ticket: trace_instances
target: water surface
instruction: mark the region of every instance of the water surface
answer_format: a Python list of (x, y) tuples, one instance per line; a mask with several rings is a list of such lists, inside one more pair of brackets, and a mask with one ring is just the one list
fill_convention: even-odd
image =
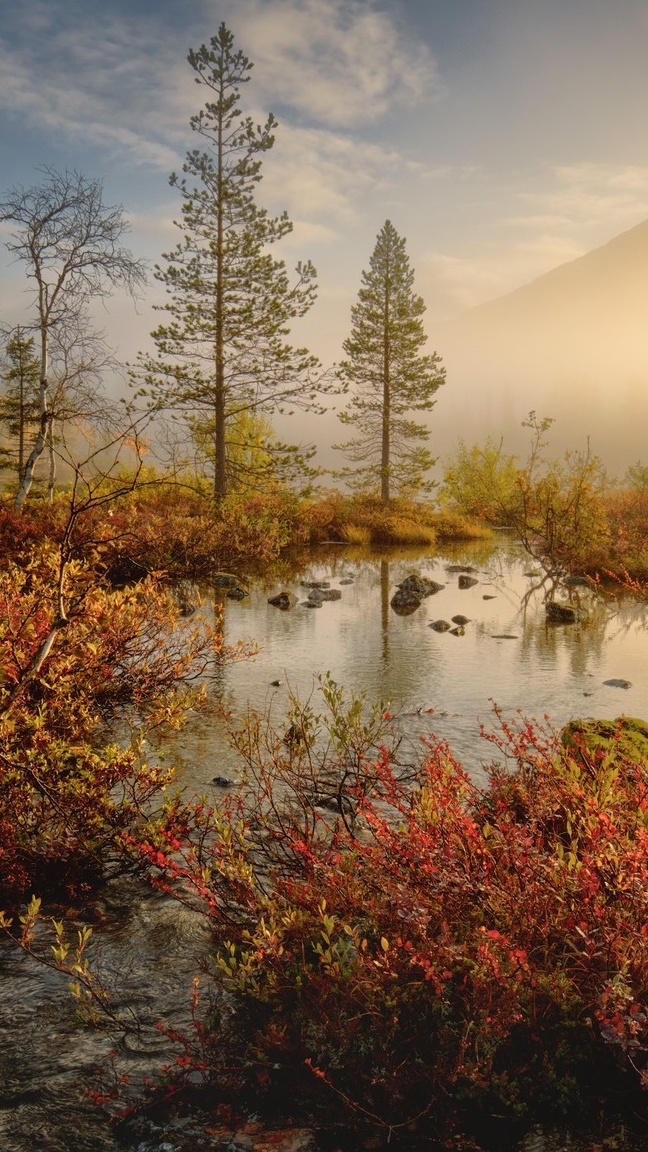
[[(335, 681), (373, 701), (383, 700), (403, 716), (399, 723), (411, 736), (427, 731), (447, 740), (464, 767), (478, 780), (483, 779), (483, 764), (493, 758), (493, 748), (479, 736), (481, 722), (494, 727), (493, 703), (508, 715), (518, 712), (561, 726), (574, 717), (648, 716), (647, 607), (630, 598), (609, 599), (605, 604), (581, 589), (575, 591), (583, 618), (571, 626), (546, 622), (543, 590), (528, 561), (509, 537), (498, 538), (493, 546), (473, 545), (433, 553), (372, 556), (341, 547), (315, 553), (311, 563), (284, 583), (251, 586), (249, 596), (238, 602), (217, 591), (215, 601), (222, 606), (225, 639), (229, 643), (251, 640), (258, 644), (258, 654), (220, 670), (209, 693), (237, 716), (249, 708), (270, 712), (279, 724), (291, 691), (303, 700), (316, 690), (317, 676), (329, 671)], [(173, 738), (168, 752), (179, 765), (183, 781), (201, 789), (215, 774), (236, 771), (236, 762), (225, 745), (222, 722), (213, 716), (193, 718), (187, 729)], [(397, 584), (414, 571), (444, 585), (441, 591), (426, 598), (412, 615), (398, 615), (390, 605)], [(307, 583), (320, 580), (341, 591), (341, 598), (314, 609), (303, 606), (308, 596)], [(460, 615), (470, 618), (461, 635), (435, 631), (430, 624)], [(284, 590), (297, 595), (297, 605), (284, 612), (268, 603), (269, 595)], [(459, 588), (458, 566), (474, 568), (475, 586)], [(630, 683), (628, 688), (605, 685), (612, 678)]]

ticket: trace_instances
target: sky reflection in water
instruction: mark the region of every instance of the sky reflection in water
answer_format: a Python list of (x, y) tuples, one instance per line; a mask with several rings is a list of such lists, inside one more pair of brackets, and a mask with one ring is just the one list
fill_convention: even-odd
[[(587, 620), (572, 626), (546, 624), (542, 593), (535, 593), (524, 606), (524, 594), (535, 584), (529, 563), (505, 537), (492, 547), (464, 546), (437, 553), (371, 557), (343, 548), (315, 554), (312, 564), (291, 581), (267, 587), (253, 586), (247, 599), (238, 603), (222, 597), (226, 641), (253, 640), (260, 646), (257, 656), (226, 667), (209, 689), (236, 716), (248, 709), (269, 710), (280, 724), (290, 689), (303, 700), (317, 689), (317, 675), (328, 671), (336, 681), (373, 700), (389, 702), (392, 711), (405, 713), (398, 722), (406, 737), (417, 743), (420, 734), (433, 733), (449, 742), (460, 763), (477, 779), (483, 779), (482, 765), (491, 762), (496, 750), (479, 735), (480, 720), (494, 729), (493, 701), (509, 716), (516, 711), (560, 725), (574, 717), (648, 716), (646, 656), (648, 609), (628, 599), (604, 606), (591, 603)], [(183, 782), (202, 789), (217, 773), (236, 774), (236, 760), (224, 743), (222, 720), (212, 715), (192, 718), (187, 728), (167, 742), (167, 756), (178, 764)], [(389, 605), (397, 583), (414, 571), (446, 585), (409, 616), (398, 616)], [(281, 589), (291, 590), (304, 602), (308, 593), (301, 580), (327, 580), (342, 592), (342, 599), (309, 610), (300, 604), (285, 612), (268, 604), (268, 597)], [(429, 624), (461, 614), (470, 618), (463, 635), (435, 632)], [(474, 565), (478, 584), (468, 589), (459, 589), (457, 572), (447, 572), (448, 565)], [(604, 681), (616, 677), (632, 682), (629, 689), (605, 686)]]

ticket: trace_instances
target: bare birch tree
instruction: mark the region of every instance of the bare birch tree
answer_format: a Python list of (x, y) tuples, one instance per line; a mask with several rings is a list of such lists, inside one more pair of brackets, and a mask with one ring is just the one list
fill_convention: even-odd
[(90, 301), (109, 296), (114, 289), (124, 288), (133, 296), (145, 281), (144, 267), (121, 242), (128, 229), (121, 207), (104, 205), (102, 182), (75, 171), (62, 173), (46, 167), (42, 182), (30, 188), (11, 188), (0, 202), (0, 220), (15, 226), (6, 243), (8, 250), (24, 264), (27, 277), (33, 284), (34, 315), (29, 327), (37, 336), (40, 363), (38, 431), (22, 475), (16, 498), (16, 509), (21, 508), (30, 490), (37, 461), (52, 442), (52, 422), (54, 418), (50, 397), (50, 360), (52, 340), (57, 333), (82, 329), (89, 324), (87, 308)]

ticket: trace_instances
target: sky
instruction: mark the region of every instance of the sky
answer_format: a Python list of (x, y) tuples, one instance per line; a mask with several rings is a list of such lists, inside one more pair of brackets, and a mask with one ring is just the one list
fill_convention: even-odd
[[(209, 41), (223, 20), (255, 67), (242, 106), (259, 121), (272, 111), (279, 121), (274, 149), (265, 159), (257, 201), (273, 212), (288, 210), (295, 229), (275, 251), (290, 265), (309, 258), (319, 270), (319, 298), (297, 334), (328, 365), (338, 359), (349, 329), (350, 311), (380, 228), (388, 217), (406, 240), (417, 286), (427, 305), (426, 324), (432, 349), (437, 325), (594, 248), (648, 217), (648, 5), (645, 0), (311, 0), (23, 0), (0, 0), (0, 193), (13, 186), (38, 184), (43, 166), (77, 170), (104, 180), (106, 202), (122, 205), (130, 227), (129, 247), (152, 265), (178, 241), (179, 196), (167, 181), (194, 142), (188, 122), (203, 100), (186, 59), (187, 51)], [(153, 278), (136, 312), (126, 299), (110, 302), (102, 318), (108, 336), (125, 358), (146, 347), (164, 289)], [(20, 323), (28, 304), (21, 270), (0, 250), (0, 322)]]

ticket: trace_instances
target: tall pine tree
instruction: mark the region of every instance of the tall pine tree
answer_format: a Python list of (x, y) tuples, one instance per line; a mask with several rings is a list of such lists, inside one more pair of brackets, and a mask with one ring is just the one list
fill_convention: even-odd
[(290, 281), (284, 262), (275, 259), (267, 249), (293, 229), (286, 213), (273, 218), (255, 202), (263, 154), (273, 147), (276, 122), (271, 113), (261, 127), (239, 108), (241, 87), (249, 81), (252, 64), (240, 51), (235, 51), (233, 34), (222, 23), (216, 36), (188, 56), (196, 81), (212, 95), (189, 123), (207, 147), (188, 151), (181, 175), (172, 174), (170, 181), (182, 197), (181, 243), (163, 257), (166, 266), (156, 268), (156, 277), (167, 287), (169, 321), (152, 332), (158, 355), (141, 358), (145, 391), (164, 409), (183, 413), (189, 426), (197, 422), (210, 434), (215, 500), (225, 497), (231, 481), (227, 429), (245, 413), (281, 411), (283, 405), (315, 408), (318, 361), (304, 349), (294, 349), (287, 341), (292, 322), (310, 309), (315, 297), (315, 270), (310, 262), (297, 264), (295, 281)]
[(378, 492), (385, 503), (395, 494), (414, 494), (429, 487), (426, 476), (435, 461), (423, 443), (429, 439), (430, 430), (423, 424), (412, 419), (409, 413), (430, 410), (435, 402), (433, 396), (446, 377), (438, 353), (423, 355), (420, 350), (427, 340), (421, 318), (425, 310), (424, 300), (413, 291), (414, 274), (405, 249), (405, 243), (388, 219), (378, 235), (368, 271), (364, 271), (357, 301), (351, 310), (352, 330), (343, 347), (346, 357), (339, 365), (338, 378), (352, 393), (352, 398), (340, 417), (342, 422), (358, 430), (356, 437), (338, 446), (356, 466), (344, 469), (341, 474), (353, 487)]

